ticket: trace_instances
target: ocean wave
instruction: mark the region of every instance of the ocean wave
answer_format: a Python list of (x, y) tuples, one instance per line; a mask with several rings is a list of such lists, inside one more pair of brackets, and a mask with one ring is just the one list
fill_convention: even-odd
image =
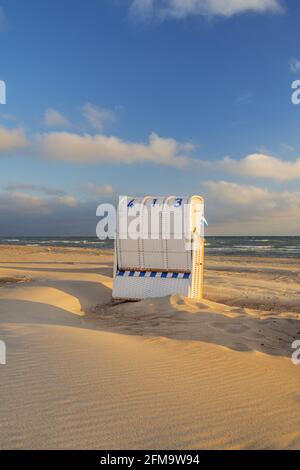
[[(300, 258), (300, 237), (270, 237), (266, 238), (252, 237), (207, 237), (205, 240), (205, 251), (208, 255), (229, 256), (260, 256), (289, 258), (293, 257)], [(112, 249), (114, 244), (114, 240), (101, 240), (95, 237), (40, 237), (4, 237), (0, 239), (0, 244), (14, 244), (31, 246), (78, 247), (96, 249)]]
[(263, 249), (261, 250), (269, 249), (273, 249), (274, 247), (274, 245), (236, 245), (233, 247), (240, 249), (249, 250), (254, 250), (259, 249), (257, 250)]

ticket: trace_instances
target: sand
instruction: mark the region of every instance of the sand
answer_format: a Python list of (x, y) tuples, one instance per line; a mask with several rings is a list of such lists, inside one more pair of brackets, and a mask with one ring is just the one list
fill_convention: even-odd
[(300, 337), (300, 261), (256, 258), (233, 258), (212, 257), (207, 259), (205, 278), (205, 300), (200, 303), (176, 295), (133, 303), (113, 304), (111, 298), (112, 253), (87, 249), (24, 247), (8, 247), (0, 246), (0, 340), (5, 341), (7, 349), (7, 365), (0, 365), (0, 449), (7, 449), (227, 449), (300, 449), (300, 367), (291, 363), (291, 343)]

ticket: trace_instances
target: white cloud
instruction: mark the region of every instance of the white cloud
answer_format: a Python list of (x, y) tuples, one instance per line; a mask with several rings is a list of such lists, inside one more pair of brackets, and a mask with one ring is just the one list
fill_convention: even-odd
[(105, 108), (101, 108), (91, 103), (86, 103), (83, 108), (83, 112), (84, 116), (92, 127), (99, 131), (102, 131), (107, 123), (113, 122), (115, 119), (115, 113), (110, 110)]
[(80, 200), (73, 196), (65, 194), (56, 196), (30, 194), (25, 191), (15, 191), (0, 191), (0, 232), (2, 236), (29, 236), (36, 235), (51, 236), (66, 235), (70, 236), (79, 235), (84, 235), (89, 236), (94, 234), (95, 230), (95, 202), (87, 202)]
[(0, 153), (4, 155), (21, 149), (26, 150), (26, 155), (34, 155), (43, 158), (73, 163), (88, 164), (106, 163), (127, 164), (152, 163), (180, 168), (185, 167), (194, 162), (190, 154), (196, 147), (191, 143), (181, 143), (172, 138), (163, 138), (154, 133), (150, 134), (149, 138), (147, 142), (137, 142), (124, 140), (116, 136), (109, 136), (101, 133), (97, 134), (82, 134), (63, 131), (52, 131), (36, 134), (28, 140), (23, 129), (8, 129), (0, 126)]
[(87, 182), (84, 188), (86, 192), (90, 195), (94, 197), (97, 196), (113, 196), (116, 192), (115, 188), (109, 184), (99, 185), (96, 184), (91, 182)]
[(39, 197), (20, 192), (15, 191), (5, 194), (0, 194), (0, 209), (5, 209), (9, 210), (13, 210), (13, 208), (17, 207), (20, 209), (25, 209), (30, 210), (36, 207), (41, 207), (43, 204), (43, 199)]
[(280, 0), (134, 0), (131, 4), (131, 12), (135, 15), (146, 18), (152, 16), (156, 16), (162, 18), (183, 18), (192, 15), (202, 15), (211, 16), (215, 15), (227, 17), (242, 13), (251, 12), (263, 13), (268, 11), (273, 12), (282, 12), (282, 6)]
[(294, 58), (293, 57), (290, 61), (290, 70), (295, 73), (299, 73), (300, 71), (300, 59)]
[(53, 199), (56, 204), (69, 207), (76, 207), (80, 204), (79, 200), (75, 197), (70, 195), (61, 195), (63, 196), (58, 196)]
[(278, 215), (282, 212), (287, 213), (292, 210), (296, 210), (298, 222), (300, 227), (300, 219), (299, 215), (300, 205), (300, 190), (296, 191), (271, 191), (265, 188), (249, 185), (243, 185), (231, 182), (223, 181), (208, 181), (201, 184), (205, 188), (210, 204), (217, 206), (222, 212), (226, 206), (230, 211), (233, 207), (238, 217), (247, 218), (249, 213), (249, 209), (258, 216), (266, 217), (271, 216)]
[(216, 235), (238, 235), (242, 234), (249, 235), (254, 234), (258, 235), (275, 234), (300, 234), (300, 191), (285, 191), (281, 192), (273, 191), (255, 186), (245, 185), (224, 181), (211, 181), (202, 183), (204, 190), (203, 192), (206, 200), (206, 211), (209, 224), (209, 230)]
[(65, 191), (61, 189), (51, 188), (46, 186), (27, 183), (11, 183), (7, 185), (3, 188), (7, 191), (24, 191), (35, 192), (48, 195), (51, 196), (64, 196), (66, 195)]
[(61, 214), (74, 214), (74, 210), (80, 210), (81, 202), (75, 197), (66, 193), (61, 189), (55, 189), (45, 186), (26, 183), (9, 184), (0, 191), (0, 217), (4, 224), (8, 223), (8, 227), (12, 227), (16, 224), (20, 223), (19, 232), (23, 223), (25, 229), (28, 224), (30, 229), (31, 221), (39, 222), (43, 225), (51, 226), (51, 221), (43, 218), (50, 216), (55, 219), (58, 216), (64, 216)]
[(25, 148), (28, 144), (27, 138), (23, 129), (8, 129), (0, 126), (0, 154), (4, 154), (13, 152), (20, 149)]
[(60, 208), (75, 208), (80, 204), (77, 198), (68, 195), (49, 197), (32, 195), (21, 191), (9, 191), (0, 193), (0, 210), (1, 212), (5, 211), (11, 214), (15, 212), (24, 211), (32, 215), (38, 210), (39, 215), (47, 213), (48, 214), (53, 213)]
[(235, 160), (229, 157), (226, 157), (222, 160), (218, 162), (218, 166), (225, 171), (238, 175), (242, 175), (261, 178), (267, 178), (280, 181), (290, 181), (300, 179), (300, 158), (293, 161), (284, 161), (272, 156), (258, 153), (256, 154), (251, 154), (240, 160)]
[(154, 15), (154, 1), (152, 0), (133, 0), (131, 6), (130, 10), (132, 15), (140, 19), (145, 19), (143, 20), (150, 18)]
[(65, 127), (70, 125), (70, 123), (67, 117), (62, 114), (58, 111), (54, 109), (50, 108), (49, 108), (45, 111), (44, 118), (44, 125), (48, 127)]
[(35, 141), (35, 151), (40, 155), (48, 159), (76, 163), (83, 163), (87, 164), (104, 162), (111, 163), (115, 163), (130, 164), (148, 162), (164, 165), (178, 167), (184, 167), (192, 160), (185, 154), (193, 149), (192, 144), (182, 144), (171, 138), (161, 138), (156, 134), (152, 133), (149, 138), (149, 142), (145, 143), (129, 142), (114, 136), (108, 136), (101, 134), (93, 135), (87, 134), (83, 135), (66, 132), (50, 132), (36, 136)]
[(207, 189), (214, 201), (222, 205), (227, 204), (239, 206), (250, 206), (258, 203), (263, 204), (264, 209), (274, 207), (274, 194), (265, 189), (254, 186), (246, 186), (235, 183), (224, 181), (209, 181), (202, 184)]

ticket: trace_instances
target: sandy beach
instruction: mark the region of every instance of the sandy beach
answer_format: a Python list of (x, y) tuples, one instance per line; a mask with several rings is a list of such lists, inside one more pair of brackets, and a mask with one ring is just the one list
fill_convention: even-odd
[(300, 271), (299, 260), (246, 257), (207, 257), (205, 275), (205, 300), (201, 303), (177, 296), (126, 303), (113, 303), (111, 299), (113, 257), (111, 252), (77, 248), (0, 246), (0, 340), (5, 341), (7, 349), (7, 365), (0, 365), (0, 449), (7, 449), (126, 449), (300, 449), (300, 368), (291, 363), (291, 343), (300, 337)]

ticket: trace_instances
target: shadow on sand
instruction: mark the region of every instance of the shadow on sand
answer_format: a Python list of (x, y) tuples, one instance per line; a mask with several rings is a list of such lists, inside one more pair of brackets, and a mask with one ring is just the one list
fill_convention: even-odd
[[(278, 315), (259, 316), (259, 312), (250, 314), (241, 308), (236, 308), (210, 302), (201, 303), (175, 295), (158, 299), (148, 299), (143, 301), (114, 304), (111, 299), (111, 289), (100, 283), (84, 281), (47, 281), (47, 287), (54, 287), (78, 300), (84, 313), (82, 317), (64, 309), (51, 305), (51, 299), (46, 303), (24, 300), (0, 299), (0, 324), (12, 323), (61, 325), (71, 327), (113, 332), (121, 334), (152, 338), (167, 338), (173, 340), (185, 342), (202, 342), (211, 343), (238, 351), (259, 351), (266, 354), (291, 357), (291, 344), (300, 332), (300, 320), (295, 318), (288, 318)], [(96, 305), (97, 299), (101, 299), (102, 304)], [(43, 287), (40, 283), (37, 287)]]

